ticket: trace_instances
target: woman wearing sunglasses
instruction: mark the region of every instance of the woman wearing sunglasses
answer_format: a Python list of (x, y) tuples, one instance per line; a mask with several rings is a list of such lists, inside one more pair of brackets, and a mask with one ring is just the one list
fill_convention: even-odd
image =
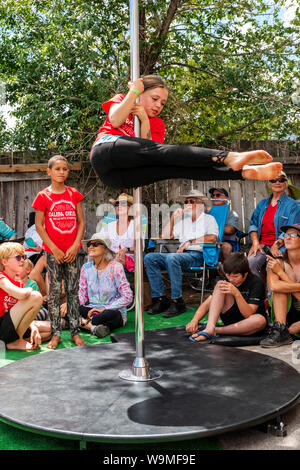
[(83, 248), (87, 251), (88, 255), (91, 260), (83, 265), (81, 270), (79, 286), (79, 295), (81, 322), (81, 327), (89, 331), (93, 334), (101, 338), (107, 336), (114, 329), (122, 327), (126, 322), (127, 318), (126, 311), (126, 307), (132, 302), (133, 296), (130, 286), (126, 278), (123, 266), (114, 259), (114, 253), (111, 248), (111, 243), (109, 239), (103, 237), (96, 233), (88, 240), (83, 241)]
[(271, 191), (271, 195), (263, 200), (258, 204), (251, 217), (249, 230), (252, 245), (248, 255), (250, 268), (255, 274), (260, 275), (261, 270), (266, 264), (266, 246), (274, 257), (281, 257), (284, 244), (284, 234), (281, 229), (282, 226), (289, 225), (300, 221), (300, 205), (286, 194), (288, 185), (288, 179), (286, 174), (282, 170), (279, 177), (269, 180), (268, 184)]
[[(125, 193), (121, 193), (117, 199), (110, 199), (109, 202), (114, 205), (116, 220), (104, 224), (100, 232), (101, 237), (109, 238), (111, 242), (111, 248), (115, 255), (115, 259), (121, 263), (126, 270), (130, 272), (134, 270), (134, 248), (135, 234), (133, 213), (131, 211), (133, 203), (133, 197)], [(143, 224), (142, 231), (142, 238), (145, 239), (146, 224)]]
[[(41, 294), (29, 287), (24, 289), (20, 278), (20, 274), (23, 269), (26, 257), (24, 248), (20, 243), (7, 242), (0, 245), (0, 340), (4, 342), (7, 349), (26, 350), (28, 351), (38, 349), (41, 342), (41, 337), (37, 326), (34, 320), (39, 311), (43, 301)], [(27, 342), (24, 337), (28, 329), (30, 330), (30, 338)]]

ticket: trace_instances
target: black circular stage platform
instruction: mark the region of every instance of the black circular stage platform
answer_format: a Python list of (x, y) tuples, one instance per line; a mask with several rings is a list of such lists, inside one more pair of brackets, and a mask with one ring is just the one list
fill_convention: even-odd
[(17, 361), (0, 369), (0, 420), (27, 430), (58, 437), (98, 442), (147, 442), (181, 440), (214, 435), (263, 423), (284, 413), (296, 403), (300, 390), (300, 376), (295, 369), (281, 361), (262, 354), (225, 346), (192, 343), (187, 338), (182, 327), (149, 332), (145, 332), (146, 357), (151, 368), (163, 371), (162, 378), (151, 382), (129, 382), (118, 377), (120, 372), (131, 367), (135, 357), (135, 334), (120, 334), (115, 336), (115, 343), (50, 351)]

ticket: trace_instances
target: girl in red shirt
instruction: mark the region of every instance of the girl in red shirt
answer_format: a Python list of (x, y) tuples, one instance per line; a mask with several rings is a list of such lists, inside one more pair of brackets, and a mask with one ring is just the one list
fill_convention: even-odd
[[(104, 184), (116, 188), (128, 188), (141, 186), (165, 179), (184, 178), (197, 180), (251, 179), (268, 180), (277, 176), (282, 169), (281, 163), (273, 163), (271, 155), (262, 150), (258, 150), (246, 152), (232, 152), (201, 148), (189, 145), (167, 145), (163, 143), (165, 134), (164, 123), (158, 116), (167, 102), (168, 94), (168, 89), (160, 77), (149, 75), (129, 83), (129, 92), (125, 95), (117, 95), (103, 105), (103, 109), (109, 115), (100, 129), (91, 151), (91, 163), (95, 171)], [(134, 136), (134, 119), (135, 115), (140, 120), (140, 138)]]
[[(41, 337), (34, 320), (41, 307), (43, 300), (41, 294), (31, 288), (24, 288), (19, 276), (23, 269), (25, 257), (25, 252), (24, 248), (20, 243), (8, 242), (0, 245), (0, 340), (5, 343), (7, 349), (30, 350), (38, 349), (41, 342)], [(28, 328), (31, 330), (30, 341), (26, 341), (23, 337)]]

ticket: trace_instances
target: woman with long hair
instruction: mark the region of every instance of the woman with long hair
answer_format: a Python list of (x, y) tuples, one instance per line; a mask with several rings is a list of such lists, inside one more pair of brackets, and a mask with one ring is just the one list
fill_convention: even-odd
[[(166, 179), (184, 178), (198, 180), (251, 179), (268, 180), (277, 176), (282, 169), (281, 163), (272, 162), (272, 157), (267, 152), (260, 150), (238, 152), (207, 149), (190, 145), (170, 145), (164, 144), (165, 128), (163, 120), (158, 117), (167, 102), (168, 96), (168, 88), (162, 79), (157, 76), (149, 75), (129, 83), (129, 90), (127, 94), (118, 94), (102, 105), (108, 116), (100, 129), (91, 150), (91, 163), (94, 170), (105, 185), (117, 188), (130, 188), (142, 186)], [(140, 137), (135, 137), (134, 130), (134, 116), (139, 117), (140, 125)], [(135, 103), (138, 97), (140, 102)]]

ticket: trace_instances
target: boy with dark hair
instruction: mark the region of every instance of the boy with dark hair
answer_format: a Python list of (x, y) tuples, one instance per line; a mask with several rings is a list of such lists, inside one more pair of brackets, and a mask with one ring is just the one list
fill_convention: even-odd
[(78, 347), (86, 344), (79, 335), (79, 309), (78, 290), (80, 269), (78, 265), (77, 256), (85, 226), (84, 217), (81, 202), (85, 197), (74, 188), (64, 185), (69, 173), (68, 160), (59, 154), (49, 159), (47, 172), (51, 179), (50, 186), (39, 192), (34, 201), (32, 206), (36, 211), (36, 229), (43, 241), (43, 248), (46, 253), (49, 281), (48, 309), (52, 324), (52, 338), (46, 346), (51, 349), (56, 349), (60, 341), (61, 330), (60, 303), (63, 278), (66, 293), (71, 339)]
[[(189, 338), (193, 341), (202, 342), (210, 342), (217, 334), (228, 335), (237, 335), (246, 336), (255, 334), (260, 331), (264, 330), (267, 325), (267, 317), (264, 304), (265, 294), (265, 289), (262, 280), (250, 271), (248, 261), (246, 257), (243, 253), (236, 252), (228, 256), (223, 265), (226, 279), (218, 281), (212, 295), (207, 298), (199, 307), (192, 320), (186, 327), (186, 331), (193, 335)], [(208, 323), (202, 331), (199, 322), (208, 312)], [(217, 321), (220, 316), (224, 326), (220, 327), (216, 327)]]

